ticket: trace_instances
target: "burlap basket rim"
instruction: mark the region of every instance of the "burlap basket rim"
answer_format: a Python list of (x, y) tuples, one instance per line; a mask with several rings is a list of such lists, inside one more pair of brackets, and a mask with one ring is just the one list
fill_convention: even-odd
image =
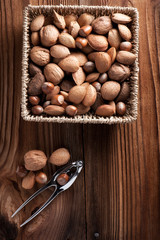
[[(105, 124), (128, 123), (133, 121), (137, 119), (138, 103), (138, 80), (139, 66), (138, 62), (139, 36), (139, 16), (137, 8), (129, 7), (105, 6), (86, 6), (80, 5), (82, 6), (74, 5), (41, 5), (39, 6), (29, 5), (24, 9), (23, 34), (23, 39), (22, 62), (22, 85), (21, 108), (21, 115), (23, 119), (27, 121), (42, 122), (47, 122), (70, 123), (82, 123)], [(130, 112), (126, 115), (122, 117), (115, 116), (107, 117), (101, 117), (88, 113), (84, 115), (78, 115), (74, 117), (60, 116), (57, 117), (53, 116), (35, 116), (31, 115), (29, 110), (27, 107), (28, 104), (27, 87), (29, 80), (30, 80), (28, 70), (29, 54), (30, 48), (29, 35), (30, 13), (34, 11), (38, 11), (38, 13), (45, 12), (53, 10), (54, 9), (62, 14), (71, 13), (71, 11), (75, 13), (80, 14), (83, 12), (89, 12), (93, 13), (97, 16), (106, 14), (107, 10), (109, 13), (114, 12), (119, 12), (128, 14), (132, 16), (132, 21), (133, 47), (133, 51), (136, 56), (136, 60), (133, 66), (132, 72), (130, 80), (130, 98), (128, 104)]]

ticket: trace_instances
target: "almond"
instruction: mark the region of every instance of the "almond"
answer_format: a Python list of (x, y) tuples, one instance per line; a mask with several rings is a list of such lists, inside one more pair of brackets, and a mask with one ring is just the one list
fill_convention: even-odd
[(108, 104), (104, 104), (100, 106), (96, 109), (96, 113), (95, 114), (99, 116), (107, 117), (111, 116), (115, 113), (114, 108), (114, 107)]
[(50, 48), (50, 53), (52, 57), (57, 58), (63, 58), (67, 57), (70, 53), (69, 49), (65, 46), (58, 44), (56, 45), (55, 45)]
[(69, 149), (64, 148), (60, 148), (56, 150), (52, 153), (52, 154), (49, 159), (49, 162), (57, 166), (60, 166), (66, 164), (70, 159), (70, 154), (68, 150)]
[(118, 24), (118, 29), (121, 36), (124, 40), (128, 41), (132, 38), (132, 34), (130, 30), (127, 26), (120, 24)]
[(126, 101), (129, 97), (130, 93), (130, 89), (129, 84), (128, 82), (123, 82), (121, 86), (121, 89), (119, 94), (116, 99), (116, 102), (122, 102)]
[(93, 30), (95, 33), (104, 35), (104, 34), (108, 33), (109, 30), (112, 29), (112, 24), (111, 20), (109, 16), (102, 16), (97, 18), (92, 22), (92, 26)]
[(101, 73), (95, 73), (97, 72), (93, 73), (92, 73), (87, 76), (86, 79), (87, 82), (91, 83), (95, 81), (99, 78), (100, 74)]
[(80, 27), (77, 21), (72, 21), (69, 26), (69, 33), (73, 36), (71, 37), (76, 38), (80, 29)]
[(31, 31), (39, 31), (42, 27), (44, 24), (45, 19), (44, 14), (43, 16), (42, 14), (38, 16), (33, 19), (30, 26)]
[(57, 65), (53, 63), (50, 63), (46, 65), (44, 69), (44, 74), (47, 80), (47, 81), (51, 82), (55, 85), (59, 84), (63, 78), (64, 77), (64, 73), (62, 69)]
[(44, 152), (39, 150), (30, 150), (32, 151), (28, 151), (24, 156), (24, 160), (25, 168), (28, 170), (32, 171), (36, 171), (41, 169), (46, 165), (47, 159), (47, 158)]
[(86, 82), (81, 85), (82, 86), (86, 88), (89, 86), (89, 82)]
[(127, 15), (120, 13), (116, 13), (112, 14), (112, 18), (111, 16), (113, 22), (119, 24), (126, 24), (132, 21), (131, 17)]
[(94, 49), (98, 51), (105, 51), (108, 47), (108, 42), (106, 37), (101, 35), (90, 34), (87, 38), (88, 40), (89, 45)]
[(111, 64), (113, 64), (116, 58), (116, 48), (115, 47), (111, 47), (107, 52), (109, 55), (111, 59)]
[(64, 29), (66, 25), (65, 20), (63, 16), (58, 14), (54, 9), (53, 12), (53, 23), (60, 29)]
[(62, 91), (60, 91), (60, 93), (64, 98), (65, 101), (69, 101), (69, 96), (68, 92)]
[(23, 179), (22, 182), (22, 188), (27, 189), (27, 190), (33, 188), (33, 187), (35, 183), (35, 174), (34, 173), (30, 171)]
[(111, 101), (115, 99), (119, 93), (120, 91), (120, 84), (118, 82), (112, 81), (108, 81), (106, 82), (102, 85), (101, 92), (103, 99)]
[(74, 86), (69, 92), (69, 100), (74, 103), (77, 104), (81, 103), (84, 98), (86, 94), (86, 88), (83, 86)]
[(88, 55), (88, 59), (93, 62), (94, 62), (98, 54), (98, 52), (93, 52)]
[(77, 21), (77, 17), (78, 19), (77, 15), (73, 14), (71, 14), (64, 16), (64, 18), (66, 23), (66, 27), (70, 27), (69, 26), (72, 21)]
[(97, 95), (95, 103), (92, 105), (92, 108), (95, 112), (96, 110), (99, 106), (104, 104), (104, 100), (101, 95), (101, 93), (97, 92)]
[(41, 44), (40, 43), (40, 41), (39, 32), (32, 32), (31, 37), (31, 41), (34, 46)]
[(121, 63), (126, 65), (130, 65), (134, 63), (136, 59), (136, 55), (133, 54), (133, 53), (126, 51), (120, 51), (117, 53), (116, 60)]
[(45, 113), (52, 116), (59, 116), (64, 114), (65, 110), (62, 106), (52, 105), (48, 105), (44, 110)]
[(130, 69), (126, 66), (123, 65), (119, 63), (114, 63), (109, 70), (108, 73), (110, 79), (118, 81), (122, 81), (121, 82), (127, 79), (130, 75)]
[(79, 62), (79, 66), (83, 66), (87, 61), (87, 57), (85, 56), (86, 55), (81, 52), (74, 52), (72, 53), (71, 54), (71, 55), (76, 57), (77, 58)]
[(95, 64), (98, 72), (100, 73), (104, 73), (109, 70), (109, 69), (111, 65), (111, 59), (108, 53), (104, 52), (99, 52), (97, 55), (96, 59), (95, 60)]
[(69, 48), (75, 48), (75, 41), (73, 37), (68, 33), (61, 33), (59, 36), (59, 42), (65, 46)]
[(89, 105), (89, 107), (93, 105), (95, 103), (97, 95), (96, 89), (91, 85), (89, 85), (86, 90), (86, 94), (82, 102), (83, 105), (88, 107)]
[(92, 15), (88, 13), (83, 13), (83, 15), (82, 13), (78, 19), (78, 22), (80, 26), (81, 27), (86, 25), (90, 25), (94, 19), (95, 17)]
[(74, 73), (72, 73), (72, 76), (76, 84), (76, 85), (80, 85), (85, 81), (86, 77), (86, 76), (82, 68), (80, 66), (79, 69)]
[(87, 107), (82, 104), (75, 105), (77, 108), (77, 115), (87, 114), (85, 113), (89, 112), (90, 108), (89, 106)]
[(58, 30), (55, 26), (51, 25), (47, 25), (47, 26), (42, 27), (40, 31), (40, 35), (41, 43), (43, 46), (49, 47), (55, 44), (57, 41), (59, 35), (59, 31)]
[(43, 66), (47, 64), (48, 62), (49, 64), (50, 58), (49, 50), (38, 46), (36, 46), (32, 48), (30, 52), (30, 57), (33, 62), (40, 66)]
[(60, 61), (58, 65), (65, 71), (70, 72), (76, 72), (78, 70), (79, 66), (79, 62), (77, 58), (74, 56), (70, 55)]
[(111, 47), (115, 47), (117, 50), (119, 48), (121, 41), (121, 37), (117, 29), (111, 29), (108, 34), (108, 41)]

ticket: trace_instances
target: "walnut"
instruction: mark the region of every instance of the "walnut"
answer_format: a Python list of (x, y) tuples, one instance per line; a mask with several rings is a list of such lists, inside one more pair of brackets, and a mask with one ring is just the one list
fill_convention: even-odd
[(24, 156), (24, 159), (25, 167), (27, 170), (36, 171), (41, 169), (46, 165), (47, 159), (46, 155), (42, 151), (38, 150), (30, 150), (32, 151), (28, 151)]

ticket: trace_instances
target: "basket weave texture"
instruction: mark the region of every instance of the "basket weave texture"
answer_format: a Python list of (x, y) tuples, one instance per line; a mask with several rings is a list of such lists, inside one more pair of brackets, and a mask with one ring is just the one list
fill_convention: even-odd
[[(69, 6), (59, 5), (61, 6), (49, 5), (33, 6), (30, 5), (24, 9), (23, 34), (23, 39), (22, 62), (22, 86), (21, 109), (21, 115), (25, 121), (43, 122), (76, 123), (82, 123), (105, 124), (127, 123), (131, 122), (137, 119), (138, 99), (138, 75), (139, 71), (138, 56), (138, 52), (139, 46), (138, 42), (139, 36), (139, 17), (138, 12), (136, 8), (128, 7), (121, 7), (99, 6)], [(72, 13), (79, 15), (85, 12), (92, 13), (95, 17), (109, 15), (116, 12), (123, 13), (128, 15), (132, 17), (131, 30), (133, 38), (132, 43), (133, 47), (132, 52), (136, 55), (136, 59), (135, 63), (131, 66), (131, 75), (129, 80), (130, 88), (130, 96), (127, 103), (127, 111), (125, 115), (121, 117), (116, 116), (106, 117), (101, 117), (88, 113), (84, 115), (78, 115), (74, 117), (60, 116), (56, 117), (52, 116), (33, 116), (28, 108), (28, 97), (27, 90), (28, 84), (30, 80), (28, 68), (29, 64), (29, 53), (31, 48), (30, 41), (30, 23), (34, 17), (40, 14), (48, 15), (52, 15), (54, 9), (60, 14), (65, 15)]]

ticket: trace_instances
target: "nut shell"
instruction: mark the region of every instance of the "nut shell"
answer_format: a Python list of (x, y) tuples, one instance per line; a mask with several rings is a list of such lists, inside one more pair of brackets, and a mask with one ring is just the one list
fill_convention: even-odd
[(46, 165), (47, 159), (46, 155), (42, 151), (38, 150), (30, 150), (32, 151), (28, 151), (24, 156), (24, 159), (25, 167), (27, 170), (36, 171), (41, 169)]
[(59, 31), (58, 30), (55, 26), (51, 25), (47, 25), (47, 26), (42, 27), (40, 31), (41, 44), (44, 46), (49, 47), (55, 44), (57, 41), (59, 35)]
[(30, 57), (33, 62), (40, 66), (43, 66), (50, 62), (50, 55), (49, 50), (38, 46), (34, 46), (31, 50), (30, 53)]
[(70, 27), (69, 26), (72, 21), (77, 21), (77, 17), (78, 19), (77, 15), (73, 14), (71, 14), (64, 16), (64, 18), (66, 23), (66, 27)]
[(70, 155), (69, 151), (65, 148), (60, 148), (56, 150), (52, 153), (52, 154), (49, 159), (49, 162), (57, 166), (60, 166), (66, 164), (70, 159)]
[(35, 174), (31, 171), (23, 178), (22, 182), (22, 186), (23, 188), (28, 190), (33, 188), (33, 187), (35, 183)]
[(70, 34), (66, 33), (64, 33), (64, 32), (60, 34), (59, 37), (59, 42), (63, 45), (69, 48), (75, 48), (75, 40)]
[(86, 25), (90, 25), (94, 19), (95, 17), (92, 15), (88, 13), (83, 13), (83, 15), (82, 13), (78, 19), (78, 22), (80, 26), (81, 27)]
[(107, 117), (111, 116), (115, 113), (115, 109), (112, 105), (106, 104), (104, 104), (100, 106), (96, 109), (96, 113), (95, 114), (99, 116)]
[(62, 106), (52, 105), (47, 105), (49, 106), (45, 107), (44, 112), (49, 115), (54, 116), (59, 116), (64, 114), (65, 110)]
[(62, 69), (56, 64), (52, 63), (50, 63), (46, 65), (44, 69), (44, 73), (45, 77), (47, 80), (47, 81), (51, 82), (55, 85), (59, 84), (63, 78), (64, 77), (64, 73)]
[(58, 44), (55, 45), (50, 48), (50, 53), (52, 57), (57, 58), (63, 58), (67, 57), (70, 53), (69, 49), (65, 46)]
[(95, 60), (95, 64), (98, 72), (100, 73), (104, 73), (109, 70), (109, 69), (111, 66), (111, 59), (108, 53), (104, 52), (99, 52), (97, 55), (96, 59)]
[(132, 39), (132, 34), (130, 30), (127, 26), (120, 24), (118, 24), (118, 29), (121, 36), (124, 40), (129, 41), (130, 41), (131, 37)]
[(69, 100), (74, 103), (77, 104), (81, 103), (83, 100), (86, 94), (86, 87), (82, 86), (74, 86), (69, 92)]
[(77, 21), (72, 21), (69, 26), (69, 32), (73, 38), (76, 38), (80, 29), (80, 27)]
[(87, 61), (87, 59), (86, 55), (81, 52), (75, 52), (71, 53), (71, 56), (75, 56), (78, 60), (79, 62), (79, 66), (83, 66)]
[(43, 16), (42, 14), (38, 16), (33, 19), (30, 26), (31, 31), (39, 31), (42, 27), (44, 24), (45, 19), (44, 14)]
[(108, 42), (106, 37), (101, 35), (91, 34), (87, 37), (89, 45), (94, 49), (98, 51), (105, 51), (108, 47)]
[(44, 75), (41, 73), (37, 73), (32, 79), (29, 83), (28, 86), (28, 94), (30, 95), (34, 95), (32, 96), (38, 95), (42, 93), (42, 86), (45, 81)]
[(58, 65), (65, 71), (70, 72), (76, 72), (79, 68), (79, 62), (77, 58), (74, 56), (70, 55), (60, 61)]
[(122, 81), (121, 82), (127, 79), (130, 75), (130, 71), (129, 67), (126, 66), (116, 62), (116, 63), (113, 64), (109, 70), (108, 73), (110, 79), (118, 81)]
[(112, 81), (108, 81), (104, 83), (101, 88), (101, 92), (103, 99), (111, 101), (115, 99), (119, 93), (120, 91), (120, 84), (118, 82)]
[(95, 102), (96, 101), (97, 93), (96, 89), (91, 85), (89, 85), (86, 90), (86, 94), (82, 102), (83, 105), (87, 107), (88, 107), (92, 106)]
[(117, 61), (123, 64), (127, 65), (131, 65), (135, 62), (136, 58), (136, 54), (135, 56), (133, 53), (126, 51), (119, 51), (117, 54), (116, 59)]
[(126, 24), (132, 21), (131, 17), (127, 15), (120, 13), (116, 13), (112, 14), (112, 20), (114, 23), (121, 24)]
[(31, 37), (31, 41), (34, 46), (41, 44), (40, 43), (40, 41), (39, 32), (32, 32)]
[(35, 181), (40, 184), (43, 184), (47, 182), (47, 176), (44, 172), (40, 172), (36, 174)]
[(128, 82), (123, 82), (121, 86), (121, 89), (119, 94), (116, 99), (116, 102), (122, 102), (126, 101), (129, 97), (130, 93), (130, 89), (129, 84)]
[(117, 29), (111, 29), (108, 34), (108, 41), (111, 47), (115, 47), (117, 50), (119, 48), (121, 41), (121, 37)]
[(108, 33), (109, 30), (112, 29), (112, 24), (111, 20), (109, 16), (102, 16), (97, 18), (92, 22), (92, 26), (93, 30), (95, 33), (104, 35), (104, 34)]
[(66, 23), (64, 18), (65, 17), (59, 14), (54, 10), (53, 11), (53, 23), (60, 29), (65, 29), (66, 25)]
[(76, 72), (72, 74), (73, 79), (76, 84), (76, 85), (80, 85), (85, 81), (86, 77), (86, 76), (82, 68), (83, 67), (79, 67), (79, 68)]

